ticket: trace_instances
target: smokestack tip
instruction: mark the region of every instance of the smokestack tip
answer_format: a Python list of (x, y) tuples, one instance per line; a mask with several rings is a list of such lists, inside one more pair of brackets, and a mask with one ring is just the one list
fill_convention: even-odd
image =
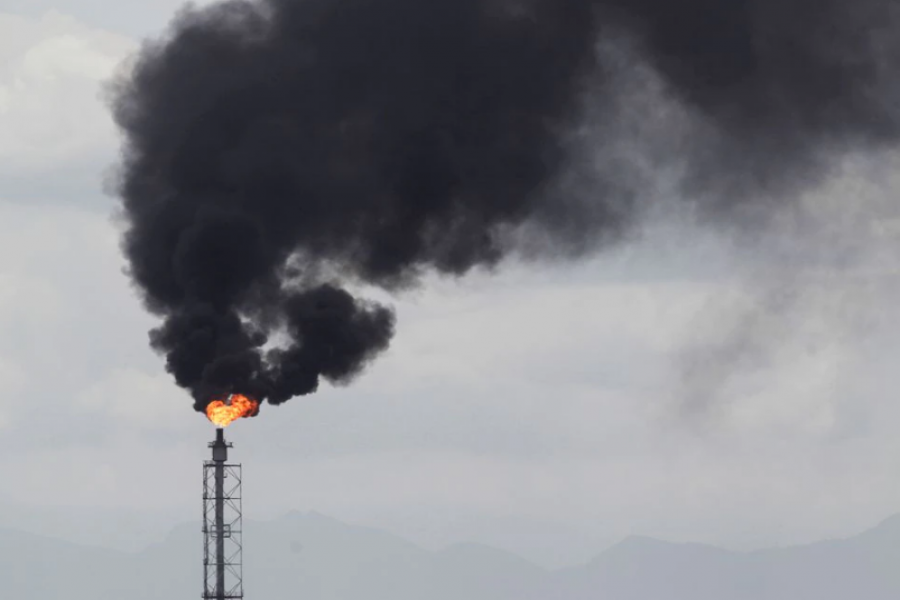
[(227, 459), (227, 451), (231, 444), (227, 443), (224, 438), (224, 429), (220, 428), (217, 428), (216, 433), (216, 438), (214, 442), (209, 443), (209, 446), (212, 450), (212, 459), (216, 462), (225, 462)]

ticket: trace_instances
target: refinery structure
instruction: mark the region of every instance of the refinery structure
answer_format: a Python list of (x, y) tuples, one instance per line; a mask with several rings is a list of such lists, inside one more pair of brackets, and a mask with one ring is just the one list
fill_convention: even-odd
[(241, 464), (228, 464), (228, 449), (233, 446), (225, 441), (223, 428), (217, 428), (215, 441), (208, 444), (212, 451), (212, 458), (203, 464), (203, 527), (204, 549), (204, 587), (202, 599), (209, 600), (243, 599), (242, 560), (242, 477)]

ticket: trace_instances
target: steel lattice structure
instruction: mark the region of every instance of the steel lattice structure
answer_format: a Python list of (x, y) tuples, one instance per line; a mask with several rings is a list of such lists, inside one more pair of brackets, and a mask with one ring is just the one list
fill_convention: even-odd
[(218, 429), (216, 440), (208, 445), (212, 450), (213, 459), (203, 463), (203, 487), (204, 585), (203, 600), (243, 599), (242, 564), (242, 473), (240, 464), (227, 464), (227, 451), (232, 445), (225, 442), (223, 429)]

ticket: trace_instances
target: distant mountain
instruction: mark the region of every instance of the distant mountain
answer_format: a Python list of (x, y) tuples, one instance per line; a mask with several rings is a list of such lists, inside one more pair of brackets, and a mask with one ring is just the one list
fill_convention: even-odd
[[(294, 513), (274, 521), (245, 525), (245, 583), (248, 600), (856, 600), (896, 600), (900, 595), (900, 515), (854, 538), (781, 549), (739, 554), (699, 544), (678, 544), (637, 537), (626, 539), (584, 566), (556, 571), (545, 570), (507, 552), (476, 544), (457, 545), (433, 553), (382, 531), (347, 525), (322, 515)], [(201, 548), (199, 524), (177, 527), (165, 541), (134, 554), (88, 547), (10, 530), (0, 530), (0, 597), (27, 600), (160, 600), (199, 598), (201, 591)]]
[(882, 600), (900, 598), (900, 515), (887, 520), (864, 534), (851, 538), (782, 549), (742, 553), (731, 552), (699, 544), (673, 544), (646, 538), (630, 538), (612, 548), (587, 565), (554, 573), (551, 588), (558, 591), (556, 598), (578, 600), (592, 598), (618, 600)]

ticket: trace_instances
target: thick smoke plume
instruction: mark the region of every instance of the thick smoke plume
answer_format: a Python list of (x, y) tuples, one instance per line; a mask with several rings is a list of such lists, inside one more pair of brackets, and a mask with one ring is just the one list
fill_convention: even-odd
[[(684, 182), (695, 190), (750, 164), (742, 193), (715, 198), (716, 213), (741, 214), (733, 209), (813, 182), (832, 154), (894, 143), (898, 132), (891, 40), (898, 32), (893, 0), (279, 0), (233, 1), (181, 13), (164, 39), (145, 45), (132, 70), (118, 82), (113, 111), (126, 139), (118, 186), (128, 226), (123, 243), (132, 276), (149, 310), (165, 319), (150, 338), (179, 384), (191, 390), (198, 409), (229, 391), (250, 394), (276, 404), (315, 390), (320, 380), (347, 382), (388, 346), (395, 327), (391, 309), (355, 298), (344, 288), (363, 283), (392, 291), (414, 283), (425, 270), (460, 275), (477, 266), (495, 264), (515, 248), (516, 230), (538, 232), (566, 254), (586, 239), (602, 241), (634, 220), (639, 202), (598, 190), (565, 199), (551, 189), (570, 158), (564, 140), (587, 102), (600, 106), (622, 94), (597, 47), (623, 39), (636, 48), (639, 65), (656, 73), (672, 103), (689, 112), (707, 134), (675, 156), (689, 166)], [(598, 156), (617, 139), (597, 139)]]

